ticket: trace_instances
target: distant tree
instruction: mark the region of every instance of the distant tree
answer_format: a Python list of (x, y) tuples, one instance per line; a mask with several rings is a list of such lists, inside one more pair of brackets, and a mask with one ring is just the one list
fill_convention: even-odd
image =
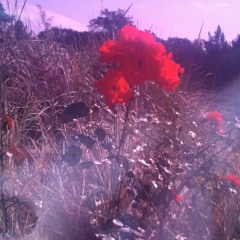
[[(12, 32), (13, 33), (14, 33), (17, 40), (20, 40), (28, 38), (30, 35), (27, 30), (27, 28), (24, 24), (20, 19), (20, 15), (18, 18), (15, 16), (8, 15), (5, 11), (5, 10), (1, 2), (0, 3), (0, 25), (1, 27), (6, 26), (10, 28)], [(8, 24), (9, 23), (11, 24)]]
[(216, 26), (218, 27), (212, 36), (209, 32), (209, 39), (204, 44), (206, 53), (205, 60), (204, 69), (206, 73), (210, 76), (208, 83), (208, 87), (215, 89), (224, 87), (237, 77), (239, 71), (239, 67), (237, 62), (236, 53), (234, 53), (232, 46), (228, 44), (226, 40), (225, 35), (220, 26)]
[(126, 16), (128, 10), (124, 11), (126, 10), (119, 9), (116, 11), (110, 11), (107, 9), (101, 10), (100, 15), (100, 16), (89, 21), (89, 23), (88, 27), (90, 31), (97, 32), (103, 32), (109, 35), (109, 36), (113, 36), (116, 34), (117, 30), (121, 29), (124, 25), (128, 24), (132, 25), (133, 23), (133, 18), (128, 16)]
[[(185, 73), (182, 79), (185, 80), (188, 89), (203, 88), (210, 90), (217, 90), (227, 85), (236, 79), (240, 74), (240, 34), (233, 40), (231, 45), (226, 41), (225, 35), (220, 26), (217, 26), (216, 31), (212, 34), (209, 33), (209, 40), (201, 40), (199, 39), (192, 42), (187, 39), (177, 38), (170, 38), (164, 41), (159, 39), (165, 46), (167, 51), (173, 53), (173, 59), (181, 65), (185, 69)], [(189, 83), (188, 79), (192, 79)]]
[(203, 51), (201, 47), (197, 44), (185, 38), (167, 38), (169, 39), (165, 42), (165, 46), (168, 52), (173, 52), (173, 59), (177, 62), (178, 62), (184, 67), (185, 71), (185, 73), (189, 71), (193, 68), (194, 65), (199, 65), (199, 61), (202, 55), (203, 55)]
[(233, 49), (240, 49), (240, 34), (238, 34), (236, 38), (232, 41), (232, 45)]
[[(195, 41), (191, 41), (185, 38), (179, 38), (176, 37), (172, 38), (168, 38), (167, 40), (163, 41), (160, 40), (164, 45), (167, 51), (168, 52), (172, 52), (174, 61), (175, 61), (181, 65), (184, 69), (184, 74), (181, 79), (184, 83), (184, 87), (188, 89), (188, 90), (197, 88), (202, 84), (201, 80), (203, 77), (202, 69), (204, 56), (205, 54), (204, 50), (202, 46), (202, 41), (198, 40)], [(191, 79), (190, 83), (189, 79)]]
[(101, 32), (97, 32), (97, 33), (86, 31), (82, 32), (74, 31), (76, 30), (55, 27), (51, 27), (53, 28), (43, 30), (38, 34), (38, 38), (42, 40), (49, 40), (61, 44), (62, 46), (67, 48), (70, 47), (78, 51), (86, 50), (87, 47), (95, 47), (101, 44), (107, 39), (105, 35)]
[(208, 35), (208, 41), (205, 42), (205, 47), (207, 52), (211, 53), (212, 52), (216, 53), (216, 51), (220, 51), (225, 49), (229, 46), (226, 40), (225, 35), (220, 26), (218, 25), (216, 30), (212, 36), (209, 32)]
[(6, 13), (4, 8), (1, 2), (0, 3), (0, 22), (7, 23), (11, 22), (14, 18), (14, 17), (9, 15)]
[(232, 70), (235, 75), (236, 76), (240, 76), (240, 34), (238, 34), (236, 38), (232, 41), (232, 54), (231, 54), (233, 61), (232, 59), (231, 64)]

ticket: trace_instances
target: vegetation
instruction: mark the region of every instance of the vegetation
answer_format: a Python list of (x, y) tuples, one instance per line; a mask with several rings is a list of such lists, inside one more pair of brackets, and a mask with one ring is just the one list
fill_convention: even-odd
[[(79, 39), (67, 42), (61, 37), (63, 32), (76, 35), (72, 30), (46, 29), (44, 36), (33, 37), (20, 22), (18, 28), (12, 23), (2, 22), (0, 33), (0, 81), (1, 85), (0, 140), (1, 179), (0, 210), (2, 219), (0, 230), (1, 238), (48, 240), (55, 239), (152, 239), (200, 239), (224, 239), (239, 238), (239, 198), (240, 174), (238, 169), (240, 128), (238, 107), (230, 102), (239, 100), (234, 93), (235, 85), (220, 94), (227, 97), (229, 104), (222, 105), (218, 95), (198, 89), (193, 94), (189, 89), (196, 89), (197, 83), (204, 85), (201, 77), (211, 72), (218, 80), (226, 74), (229, 80), (240, 74), (237, 72), (239, 48), (239, 37), (230, 45), (224, 41), (224, 35), (220, 28), (206, 41), (196, 41), (192, 43), (186, 39), (170, 39), (164, 43), (168, 51), (173, 50), (173, 59), (185, 68), (185, 75), (176, 89), (171, 92), (160, 89), (154, 82), (145, 82), (138, 86), (133, 87), (134, 98), (126, 104), (115, 104), (110, 109), (94, 85), (113, 65), (100, 63), (98, 49), (109, 36), (102, 34), (84, 33), (87, 38), (79, 44)], [(237, 71), (228, 76), (222, 65), (225, 60), (218, 56), (232, 57), (232, 67)], [(215, 73), (202, 64), (208, 59), (215, 68)]]
[(1, 2), (0, 4), (0, 22), (3, 23), (7, 23), (11, 22), (14, 18), (13, 16), (8, 15), (5, 11), (5, 10)]
[(90, 31), (97, 32), (103, 32), (111, 38), (115, 36), (116, 36), (117, 31), (127, 24), (133, 24), (133, 18), (131, 17), (126, 16), (128, 9), (127, 11), (120, 9), (116, 11), (110, 11), (107, 9), (101, 10), (100, 15), (100, 16), (94, 19), (90, 20), (90, 21), (88, 26)]
[[(174, 38), (170, 38), (166, 40), (158, 39), (158, 41), (164, 44), (168, 52), (172, 52), (174, 60), (184, 67), (185, 71), (184, 81), (186, 81), (185, 87), (189, 90), (195, 91), (197, 89), (201, 89), (209, 91), (219, 91), (236, 80), (240, 73), (240, 68), (239, 64), (240, 54), (239, 35), (229, 44), (225, 39), (224, 34), (219, 25), (213, 35), (209, 34), (209, 40), (204, 40), (198, 39), (192, 42), (188, 39)], [(54, 27), (40, 33), (38, 38), (45, 39), (51, 34), (53, 40), (63, 45), (61, 46), (71, 46), (78, 51), (86, 47), (86, 45), (92, 41), (99, 45), (109, 38), (112, 39), (114, 35), (107, 33), (106, 35), (106, 31), (99, 31), (79, 32), (69, 29), (61, 29)], [(191, 83), (187, 83), (189, 79), (191, 79)], [(120, 28), (112, 28), (116, 30)], [(113, 27), (110, 24), (109, 28)]]
[(170, 38), (166, 41), (163, 41), (168, 51), (172, 51), (174, 59), (180, 63), (185, 68), (187, 77), (191, 76), (193, 83), (190, 84), (190, 86), (195, 88), (200, 86), (204, 89), (214, 91), (222, 89), (228, 85), (235, 80), (240, 74), (239, 69), (239, 47), (238, 49), (239, 36), (229, 44), (226, 40), (222, 30), (219, 25), (216, 30), (212, 36), (209, 32), (209, 40), (204, 40), (198, 39), (192, 42), (187, 39), (175, 38)]

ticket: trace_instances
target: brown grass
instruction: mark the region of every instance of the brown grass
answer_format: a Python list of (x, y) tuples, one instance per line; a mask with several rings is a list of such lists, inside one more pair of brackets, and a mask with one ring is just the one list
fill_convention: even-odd
[[(17, 41), (14, 29), (10, 26), (1, 26), (0, 78), (1, 82), (1, 116), (8, 114), (14, 119), (15, 127), (10, 129), (1, 120), (1, 145), (2, 195), (0, 207), (2, 238), (6, 237), (6, 233), (17, 239), (45, 240), (58, 239), (97, 239), (94, 232), (101, 236), (110, 236), (114, 239), (197, 239), (226, 239), (236, 231), (238, 211), (239, 190), (221, 178), (228, 173), (240, 176), (238, 169), (239, 147), (239, 129), (234, 124), (234, 106), (230, 112), (226, 106), (221, 107), (219, 103), (214, 103), (215, 96), (198, 93), (192, 94), (182, 91), (181, 87), (172, 93), (167, 93), (158, 89), (153, 83), (148, 83), (135, 90), (137, 94), (129, 106), (117, 106), (112, 109), (107, 108), (104, 101), (94, 87), (94, 81), (101, 76), (104, 67), (99, 63), (96, 49), (97, 45), (89, 46), (81, 52), (77, 52), (70, 48), (65, 48), (49, 39), (42, 40), (29, 36)], [(74, 102), (84, 102), (90, 109), (90, 115), (67, 123), (61, 122), (64, 108)], [(226, 136), (219, 136), (204, 116), (208, 111), (222, 111)], [(82, 149), (81, 162), (74, 166), (70, 166), (62, 159), (71, 144)], [(5, 205), (16, 200), (27, 200), (30, 214), (26, 210), (19, 214), (24, 221), (14, 220), (14, 214), (20, 209), (18, 204), (14, 210)], [(83, 142), (74, 140), (77, 134), (83, 134), (97, 141), (92, 147), (86, 146)], [(96, 128), (103, 128), (108, 135), (104, 141), (97, 140), (95, 133)], [(174, 199), (173, 191), (182, 196), (180, 203)], [(12, 146), (20, 148), (17, 153), (9, 151)], [(8, 219), (11, 226), (7, 226), (4, 217)], [(23, 155), (20, 151), (26, 150), (29, 154)], [(6, 207), (10, 212), (5, 214)]]

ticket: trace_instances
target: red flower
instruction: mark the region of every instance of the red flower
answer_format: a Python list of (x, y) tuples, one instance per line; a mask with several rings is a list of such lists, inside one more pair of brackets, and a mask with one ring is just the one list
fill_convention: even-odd
[(120, 67), (122, 70), (126, 78), (126, 81), (131, 85), (139, 85), (146, 81), (147, 80), (153, 80), (154, 76), (153, 66), (157, 64), (157, 62), (155, 58), (156, 50), (156, 45), (151, 44), (147, 44), (143, 42), (137, 41), (139, 42), (129, 41), (126, 41), (122, 42), (125, 49), (124, 51), (126, 56), (119, 61), (120, 65)]
[(123, 76), (121, 71), (114, 69), (110, 69), (103, 78), (96, 82), (95, 85), (99, 92), (104, 95), (104, 96), (109, 107), (111, 107), (116, 103), (126, 103), (131, 99), (132, 95), (131, 89), (130, 88), (128, 84), (125, 80), (124, 76)]
[(131, 41), (137, 41), (144, 42), (147, 44), (154, 44), (155, 42), (155, 36), (153, 35), (148, 31), (141, 31), (139, 30), (135, 27), (128, 24), (124, 26), (118, 33), (119, 38), (124, 40)]
[(100, 46), (100, 47), (98, 51), (99, 51), (100, 55), (100, 60), (103, 62), (112, 64), (113, 63), (117, 60), (115, 60), (115, 55), (113, 53), (114, 48), (115, 44), (113, 41), (109, 40), (107, 40), (107, 42), (106, 40), (102, 46)]
[(176, 201), (180, 203), (182, 199), (182, 196), (180, 195), (176, 195), (175, 198)]
[(183, 69), (177, 64), (172, 60), (172, 54), (166, 55), (166, 51), (163, 45), (160, 43), (155, 42), (155, 37), (148, 32), (141, 31), (130, 25), (127, 25), (121, 29), (118, 34), (119, 36), (119, 40), (115, 42), (109, 40), (104, 43), (99, 49), (100, 57), (101, 61), (106, 63), (113, 64), (118, 63), (120, 68), (124, 75), (127, 82), (131, 85), (139, 85), (148, 80), (155, 80), (161, 88), (165, 88), (172, 89), (179, 84), (179, 79), (178, 75), (183, 73)]
[(221, 125), (223, 120), (221, 114), (219, 112), (215, 111), (216, 112), (212, 112), (208, 113), (208, 119), (214, 123), (215, 124), (219, 126)]
[(172, 195), (176, 202), (177, 201), (179, 204), (181, 202), (182, 198), (182, 196), (178, 194), (177, 193), (175, 189), (172, 190)]
[(217, 111), (213, 112), (208, 113), (207, 117), (210, 122), (211, 120), (211, 123), (215, 126), (215, 130), (220, 134), (224, 134), (224, 130), (222, 128), (222, 121), (223, 123), (222, 115)]
[(232, 174), (229, 174), (225, 176), (224, 175), (223, 179), (227, 179), (231, 181), (235, 186), (236, 187), (238, 187), (240, 184), (240, 179), (236, 177), (236, 176)]
[[(144, 43), (146, 42), (127, 40), (118, 40), (114, 45), (112, 41), (107, 41), (101, 46), (99, 50), (100, 56), (100, 60), (106, 63), (110, 64), (114, 64), (118, 63), (125, 77), (127, 82), (131, 85), (140, 85), (145, 81), (153, 78), (153, 65), (159, 62), (154, 59), (156, 53), (156, 49), (155, 45), (149, 44)], [(163, 45), (162, 50), (164, 51)]]
[[(154, 36), (150, 32), (137, 30), (137, 28), (129, 25), (127, 25), (118, 32), (119, 39), (115, 42), (108, 40), (99, 48), (100, 60), (106, 63), (115, 65), (115, 71), (113, 71), (103, 79), (97, 82), (97, 86), (108, 101), (108, 105), (111, 106), (116, 102), (126, 102), (126, 99), (129, 99), (131, 94), (129, 86), (139, 85), (148, 80), (153, 80), (163, 89), (172, 90), (180, 83), (179, 74), (183, 74), (183, 68), (182, 68), (172, 60), (172, 54), (167, 55), (164, 47), (161, 43), (157, 43)], [(122, 97), (124, 91), (124, 100), (121, 98), (113, 97), (113, 85), (116, 90), (116, 84), (113, 79), (118, 80), (118, 85), (121, 78), (121, 85), (125, 86), (123, 91), (119, 91), (119, 86), (117, 87), (117, 91), (115, 90), (114, 96), (117, 94)], [(111, 82), (111, 94), (106, 92), (106, 82)], [(117, 77), (113, 76), (112, 72), (118, 73)], [(104, 87), (101, 87), (100, 84), (104, 84)], [(116, 70), (116, 66), (118, 66), (118, 70)], [(110, 81), (110, 75), (112, 79)]]
[(165, 88), (168, 90), (172, 90), (178, 86), (179, 84), (179, 75), (184, 73), (184, 69), (178, 64), (175, 63), (172, 59), (172, 53), (169, 53), (163, 60), (161, 64), (162, 65), (158, 67), (159, 75), (154, 79), (161, 89), (164, 88)]

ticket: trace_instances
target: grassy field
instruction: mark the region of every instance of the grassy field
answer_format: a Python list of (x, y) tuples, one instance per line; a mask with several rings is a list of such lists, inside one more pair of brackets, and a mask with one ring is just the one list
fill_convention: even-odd
[[(25, 31), (19, 32), (14, 26), (2, 24), (0, 28), (0, 37), (1, 129), (1, 146), (0, 150), (1, 162), (0, 233), (2, 239), (60, 240), (111, 239), (165, 239), (209, 239), (213, 240), (238, 238), (239, 230), (239, 183), (240, 123), (237, 117), (239, 113), (237, 102), (237, 86), (230, 87), (219, 95), (201, 92), (187, 92), (183, 90), (184, 82), (170, 94), (161, 90), (152, 82), (145, 83), (135, 89), (135, 97), (129, 104), (117, 105), (110, 109), (94, 86), (94, 82), (102, 77), (107, 67), (100, 63), (97, 49), (100, 45), (92, 40), (80, 51), (76, 51), (70, 46), (66, 47), (53, 41), (50, 34), (45, 40), (41, 40)], [(208, 112), (221, 112), (223, 119), (222, 132), (218, 131), (215, 122), (208, 118)], [(190, 75), (187, 81), (191, 84)]]

